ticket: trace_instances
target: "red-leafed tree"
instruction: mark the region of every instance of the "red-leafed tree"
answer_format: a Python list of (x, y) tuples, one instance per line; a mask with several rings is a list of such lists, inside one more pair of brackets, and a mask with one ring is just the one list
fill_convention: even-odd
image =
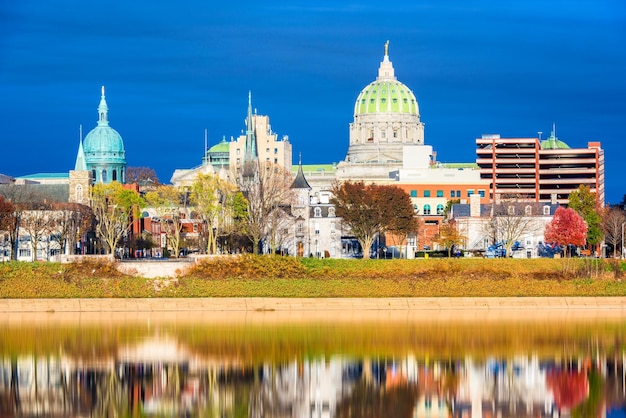
[(545, 242), (554, 243), (561, 245), (567, 245), (582, 246), (586, 244), (587, 230), (587, 226), (584, 220), (574, 209), (559, 207), (556, 211), (552, 220), (546, 227), (544, 234)]

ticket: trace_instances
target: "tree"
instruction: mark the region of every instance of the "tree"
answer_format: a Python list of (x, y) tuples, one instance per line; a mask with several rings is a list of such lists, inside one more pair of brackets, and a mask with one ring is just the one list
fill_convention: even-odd
[(93, 213), (89, 207), (81, 204), (73, 203), (57, 203), (52, 205), (53, 215), (52, 221), (54, 233), (51, 238), (58, 243), (62, 253), (64, 249), (66, 254), (71, 253), (71, 249), (76, 248), (76, 244), (85, 233), (92, 229), (94, 218)]
[(558, 207), (552, 220), (546, 227), (544, 234), (544, 240), (548, 243), (555, 243), (559, 245), (565, 245), (584, 246), (586, 241), (587, 226), (584, 220), (576, 211), (571, 208)]
[(2, 196), (0, 196), (0, 233), (5, 231), (9, 232), (13, 227), (13, 219), (15, 211), (15, 206), (11, 202), (7, 200)]
[(414, 212), (409, 196), (396, 186), (370, 184), (366, 186), (363, 181), (357, 182), (346, 181), (341, 183), (336, 183), (332, 189), (333, 197), (331, 201), (336, 207), (336, 213), (350, 229), (352, 233), (359, 242), (363, 250), (363, 258), (369, 258), (371, 247), (377, 235), (382, 234), (386, 231), (398, 233), (405, 236), (412, 231), (417, 232), (418, 226), (417, 222), (413, 220)]
[(568, 207), (573, 209), (580, 215), (582, 216), (587, 225), (587, 236), (586, 243), (593, 246), (597, 245), (602, 241), (603, 237), (601, 210), (598, 205), (596, 194), (592, 192), (588, 186), (584, 185), (580, 185), (578, 189), (573, 192), (569, 195), (569, 200)]
[(161, 184), (154, 169), (147, 167), (128, 167), (126, 170), (126, 183), (135, 183), (143, 187), (155, 187)]
[(96, 233), (104, 242), (108, 254), (112, 254), (117, 247), (120, 240), (130, 232), (133, 220), (139, 217), (139, 209), (144, 206), (144, 202), (137, 192), (123, 188), (122, 185), (116, 182), (108, 184), (97, 184), (93, 186), (91, 194), (92, 208), (97, 221), (96, 228)]
[(293, 197), (293, 193), (291, 189), (291, 184), (293, 180), (291, 173), (283, 167), (267, 162), (255, 162), (247, 162), (241, 171), (236, 174), (237, 185), (247, 203), (246, 212), (247, 216), (242, 223), (242, 232), (251, 240), (254, 254), (259, 254), (261, 243), (267, 236), (269, 223), (272, 219), (272, 212), (279, 210), (280, 205), (291, 204)]
[(181, 202), (186, 201), (185, 196), (183, 191), (176, 187), (169, 185), (162, 185), (157, 187), (155, 191), (148, 192), (144, 197), (146, 204), (154, 209), (161, 226), (161, 229), (166, 235), (167, 244), (172, 250), (174, 257), (178, 258), (182, 238), (181, 234), (183, 226), (182, 222), (183, 216), (181, 216)]
[[(40, 203), (31, 203), (28, 208), (22, 214), (20, 226), (25, 230), (29, 237), (31, 246), (32, 256), (32, 260), (35, 261), (38, 259), (38, 254), (39, 242), (45, 239), (49, 239), (53, 229), (54, 221), (52, 206), (44, 201)], [(47, 261), (50, 252), (46, 251), (46, 259)]]
[(511, 197), (510, 200), (500, 202), (492, 205), (491, 215), (487, 222), (483, 224), (482, 230), (491, 240), (493, 244), (501, 243), (505, 250), (507, 256), (511, 255), (513, 245), (521, 239), (524, 235), (538, 233), (543, 227), (541, 221), (535, 216), (526, 213), (526, 207), (530, 206), (537, 213), (536, 206), (519, 200), (515, 197)]
[(196, 178), (191, 187), (191, 203), (196, 209), (207, 227), (205, 232), (207, 236), (207, 254), (217, 254), (217, 237), (232, 229), (234, 217), (234, 201), (237, 191), (235, 186), (215, 175), (201, 173)]
[(616, 206), (604, 211), (602, 219), (602, 226), (605, 238), (608, 243), (612, 245), (613, 249), (613, 256), (617, 257), (617, 250), (618, 246), (621, 246), (623, 251), (622, 232), (624, 223), (626, 223), (626, 214), (623, 210)]
[(412, 234), (417, 236), (421, 225), (419, 218), (415, 216), (415, 211), (412, 204), (410, 196), (403, 190), (395, 186), (387, 186), (380, 189), (381, 193), (380, 197), (381, 203), (386, 203), (385, 207), (381, 205), (381, 210), (391, 215), (386, 220), (381, 233), (385, 233), (385, 237), (389, 239), (391, 243), (400, 248), (400, 256), (402, 259), (402, 249), (408, 238)]
[(5, 200), (9, 202), (13, 205), (13, 211), (6, 221), (8, 222), (7, 232), (9, 236), (9, 240), (12, 250), (12, 260), (18, 260), (18, 247), (20, 227), (22, 216), (32, 202), (43, 201), (43, 198), (29, 185), (17, 185), (13, 184), (2, 188), (1, 192)]
[(448, 257), (452, 256), (451, 255), (452, 248), (461, 244), (465, 241), (466, 237), (460, 233), (457, 226), (455, 221), (450, 221), (443, 224), (440, 228), (434, 239), (435, 243), (436, 242), (448, 251)]

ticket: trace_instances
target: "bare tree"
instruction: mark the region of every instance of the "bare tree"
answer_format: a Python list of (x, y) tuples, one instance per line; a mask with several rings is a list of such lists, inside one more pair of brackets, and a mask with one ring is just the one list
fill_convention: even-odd
[(626, 213), (618, 207), (612, 207), (612, 208), (605, 210), (602, 217), (602, 228), (604, 232), (605, 240), (613, 246), (613, 256), (617, 257), (617, 249), (620, 245), (623, 251), (622, 233), (624, 225), (626, 222)]
[(254, 255), (259, 253), (261, 241), (267, 237), (269, 222), (271, 218), (271, 214), (283, 204), (291, 204), (293, 193), (290, 187), (293, 180), (291, 174), (283, 167), (267, 162), (255, 162), (246, 163), (240, 172), (236, 173), (237, 185), (247, 201), (247, 216), (244, 222), (244, 233), (252, 242)]
[[(39, 243), (45, 240), (49, 241), (54, 225), (54, 218), (51, 205), (45, 202), (37, 204), (31, 204), (28, 210), (23, 211), (22, 214), (20, 226), (29, 236), (32, 254), (32, 260), (35, 261), (38, 259), (38, 250), (40, 246)], [(46, 260), (49, 259), (49, 251), (46, 249)]]
[(21, 220), (23, 212), (27, 209), (31, 202), (43, 200), (30, 185), (18, 185), (12, 184), (4, 186), (0, 189), (0, 194), (7, 201), (13, 205), (13, 211), (7, 219), (7, 230), (12, 253), (12, 260), (18, 260), (18, 245)]
[(56, 241), (63, 252), (70, 254), (83, 235), (92, 228), (93, 222), (93, 213), (89, 207), (84, 205), (73, 203), (58, 203), (53, 205), (53, 227), (54, 233), (51, 238)]
[[(511, 200), (492, 204), (492, 212), (487, 222), (483, 223), (483, 231), (486, 236), (489, 237), (493, 244), (501, 243), (505, 250), (508, 257), (511, 253), (511, 250), (514, 244), (527, 234), (537, 234), (542, 230), (543, 224), (537, 220), (537, 205), (526, 202)], [(529, 214), (527, 210), (529, 206), (531, 209)]]

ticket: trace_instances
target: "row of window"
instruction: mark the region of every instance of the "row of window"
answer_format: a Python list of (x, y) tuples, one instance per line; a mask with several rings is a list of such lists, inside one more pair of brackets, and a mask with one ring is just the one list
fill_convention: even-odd
[[(431, 205), (427, 204), (426, 203), (423, 207), (422, 215), (430, 215), (431, 213)], [(436, 207), (436, 214), (438, 215), (442, 215), (444, 211), (444, 205), (440, 204), (439, 203)], [(414, 204), (413, 207), (416, 212), (420, 211), (418, 205)]]
[[(450, 190), (450, 198), (461, 198), (461, 190)], [(419, 197), (419, 190), (410, 190), (410, 197)], [(436, 190), (436, 197), (440, 198), (444, 198), (444, 190)], [(431, 190), (423, 190), (423, 197), (429, 198), (433, 196), (431, 196)], [(467, 189), (467, 197), (469, 197), (474, 194), (475, 194), (475, 190), (471, 189)], [(485, 190), (480, 190), (476, 191), (481, 197), (485, 197)]]
[[(321, 207), (315, 207), (314, 210), (314, 217), (322, 217), (322, 211)], [(333, 207), (328, 207), (328, 217), (335, 217), (335, 208)]]

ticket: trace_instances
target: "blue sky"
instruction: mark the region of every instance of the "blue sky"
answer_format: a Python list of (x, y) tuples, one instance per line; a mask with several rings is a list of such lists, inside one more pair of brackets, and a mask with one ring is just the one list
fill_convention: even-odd
[(204, 144), (204, 130), (208, 129), (209, 145), (242, 133), (249, 90), (258, 113), (269, 115), (274, 132), (291, 138), (295, 163), (301, 152), (303, 164), (339, 162), (345, 157), (354, 102), (361, 89), (375, 79), (387, 39), (397, 78), (415, 91), (425, 129), (425, 142), (435, 148), (442, 162), (470, 162), (475, 160), (475, 138), (485, 133), (498, 133), (504, 137), (547, 136), (555, 122), (558, 137), (573, 147), (586, 147), (588, 141), (601, 141), (606, 154), (607, 202), (619, 202), (626, 191), (622, 178), (626, 124), (626, 4), (623, 0), (427, 1), (401, 0), (392, 2), (323, 0), (312, 2), (256, 1), (242, 0), (237, 2), (114, 0), (99, 2), (80, 0), (5, 0), (0, 3), (0, 141), (4, 157), (0, 161), (0, 173), (16, 176), (39, 172), (62, 172), (74, 167), (81, 123), (85, 134), (96, 125), (101, 84), (105, 86), (111, 126), (123, 136), (129, 165), (154, 167), (162, 182), (168, 182), (174, 169), (200, 165)]

